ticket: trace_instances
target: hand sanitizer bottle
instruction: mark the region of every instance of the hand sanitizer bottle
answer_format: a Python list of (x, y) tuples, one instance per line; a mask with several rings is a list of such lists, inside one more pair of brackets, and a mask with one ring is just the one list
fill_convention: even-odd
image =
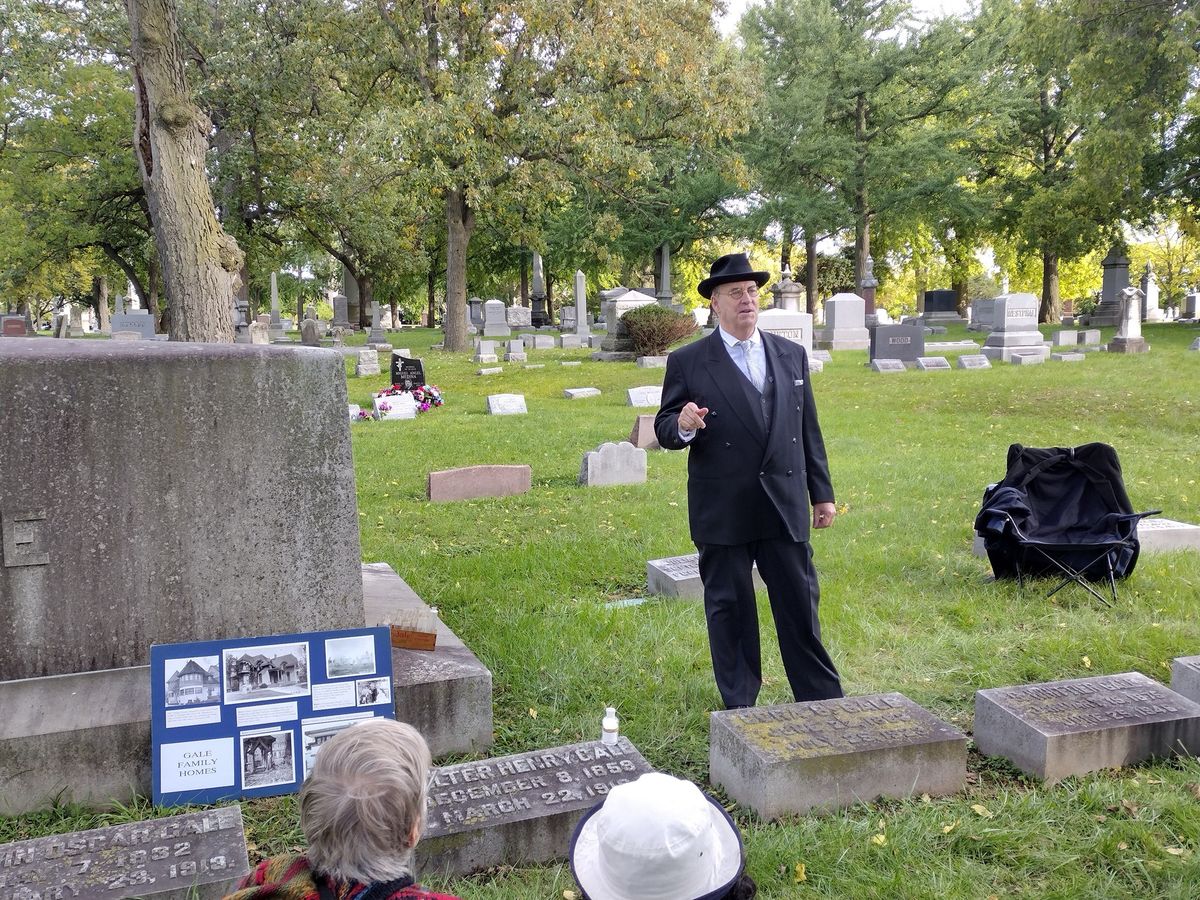
[(619, 723), (616, 711), (614, 707), (606, 707), (605, 714), (602, 720), (602, 730), (601, 739), (602, 743), (608, 745), (617, 743), (619, 736)]

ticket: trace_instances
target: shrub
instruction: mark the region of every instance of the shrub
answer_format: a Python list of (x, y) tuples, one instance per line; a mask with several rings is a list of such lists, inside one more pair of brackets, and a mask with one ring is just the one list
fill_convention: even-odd
[(641, 356), (659, 356), (665, 354), (670, 346), (694, 334), (698, 327), (691, 313), (682, 313), (654, 304), (648, 304), (625, 312), (621, 317), (628, 330), (636, 351)]

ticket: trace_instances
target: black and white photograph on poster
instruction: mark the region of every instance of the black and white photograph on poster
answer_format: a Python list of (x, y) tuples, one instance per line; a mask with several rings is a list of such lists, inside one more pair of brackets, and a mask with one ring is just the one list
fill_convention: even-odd
[(309, 695), (309, 646), (307, 642), (242, 646), (223, 650), (224, 700), (226, 705)]
[(390, 704), (392, 700), (390, 679), (382, 677), (381, 678), (361, 679), (356, 681), (357, 706), (367, 706), (379, 704)]
[(356, 713), (301, 720), (301, 742), (303, 750), (303, 776), (307, 778), (316, 759), (320, 747), (338, 733), (348, 727), (374, 717), (369, 713)]
[(219, 658), (215, 655), (190, 658), (171, 659), (165, 660), (165, 694), (167, 707), (176, 707), (219, 702), (221, 681)]
[(343, 638), (333, 638), (325, 640), (327, 678), (373, 675), (376, 671), (374, 638), (370, 635), (360, 635)]
[(296, 782), (292, 734), (291, 730), (267, 730), (240, 733), (242, 760), (242, 789), (246, 790)]

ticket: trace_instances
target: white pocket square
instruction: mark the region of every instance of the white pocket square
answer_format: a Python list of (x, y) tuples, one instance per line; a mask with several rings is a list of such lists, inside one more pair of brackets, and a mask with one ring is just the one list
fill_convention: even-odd
[(795, 379), (792, 386), (796, 387), (803, 386), (805, 380), (801, 379)]

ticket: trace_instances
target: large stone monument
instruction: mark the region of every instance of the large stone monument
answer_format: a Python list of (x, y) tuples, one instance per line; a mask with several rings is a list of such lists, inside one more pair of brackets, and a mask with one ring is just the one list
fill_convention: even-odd
[(331, 299), (334, 312), (333, 314), (332, 327), (337, 328), (349, 329), (351, 325), (348, 315), (348, 298), (342, 294), (335, 294)]
[(771, 308), (760, 312), (757, 325), (760, 331), (769, 332), (785, 338), (803, 346), (811, 358), (813, 335), (812, 314), (781, 308)]
[(371, 308), (370, 312), (372, 319), (372, 324), (367, 339), (368, 344), (379, 344), (386, 343), (388, 339), (386, 334), (383, 329), (381, 320), (382, 312), (382, 304), (376, 300), (371, 301)]
[(959, 300), (958, 291), (950, 289), (925, 290), (923, 320), (928, 325), (944, 325), (948, 323), (962, 324), (966, 322), (958, 311), (958, 304)]
[[(802, 312), (800, 304), (800, 297), (805, 289), (791, 278), (790, 267), (784, 266), (780, 280), (769, 289), (773, 296), (773, 308), (793, 312)], [(811, 334), (811, 315), (810, 317), (810, 336)], [(809, 346), (811, 350), (811, 336)]]
[(581, 343), (585, 343), (590, 338), (590, 328), (588, 321), (586, 295), (586, 278), (580, 269), (575, 273), (573, 286), (574, 294), (574, 332), (580, 339)]
[(531, 325), (538, 328), (551, 324), (551, 320), (547, 308), (547, 297), (543, 269), (543, 262), (540, 253), (534, 252), (532, 260), (532, 279), (530, 299), (531, 305)]
[(869, 332), (865, 325), (865, 302), (863, 298), (851, 293), (838, 293), (828, 300), (825, 305), (825, 324), (823, 329), (816, 334), (817, 347), (830, 350), (867, 350), (871, 342)]
[(356, 278), (343, 265), (343, 293), (347, 299), (347, 316), (349, 320), (349, 327), (357, 329), (360, 323), (360, 308), (361, 300), (359, 286)]
[(655, 298), (635, 290), (621, 290), (614, 298), (610, 295), (618, 289), (609, 292), (601, 292), (602, 297), (608, 293), (612, 299), (603, 299), (602, 310), (608, 329), (601, 345), (601, 350), (593, 354), (593, 359), (609, 361), (630, 361), (635, 359), (637, 355), (634, 351), (634, 346), (625, 323), (621, 321), (621, 316), (632, 309), (657, 302)]
[(1129, 260), (1119, 247), (1114, 246), (1102, 262), (1103, 272), (1101, 301), (1089, 318), (1088, 323), (1091, 327), (1117, 326), (1121, 323), (1122, 301), (1122, 291), (1130, 286), (1129, 269)]
[(483, 305), (483, 314), (484, 318), (483, 333), (484, 337), (497, 337), (506, 338), (511, 336), (511, 329), (507, 321), (505, 306), (502, 300), (496, 299), (489, 299)]
[(1035, 356), (1043, 360), (1049, 355), (1041, 334), (1037, 327), (1039, 304), (1038, 298), (1030, 293), (1012, 293), (995, 298), (992, 329), (982, 349), (982, 353), (990, 359), (1011, 362), (1014, 356)]
[(1144, 298), (1140, 289), (1133, 287), (1127, 287), (1122, 292), (1122, 306), (1121, 321), (1116, 335), (1106, 348), (1108, 352), (1129, 354), (1149, 352), (1149, 346), (1141, 335), (1142, 305)]
[(359, 538), (343, 358), (337, 352), (265, 346), (103, 341), (50, 341), (10, 338), (0, 359), (0, 453), (52, 478), (8, 478), (0, 486), (0, 762), (0, 815), (37, 808), (61, 792), (81, 802), (129, 798), (132, 789), (148, 793), (150, 769), (148, 658), (150, 644), (352, 627), (364, 624)]
[(885, 359), (899, 360), (909, 367), (915, 366), (918, 359), (925, 355), (925, 328), (917, 322), (897, 325), (880, 325), (871, 330), (871, 341), (869, 352), (869, 361)]
[(1166, 318), (1159, 304), (1160, 298), (1160, 291), (1158, 281), (1154, 274), (1151, 263), (1146, 262), (1140, 284), (1143, 295), (1141, 317), (1143, 321), (1152, 322), (1162, 322)]
[(269, 335), (271, 340), (283, 340), (285, 336), (281, 314), (280, 302), (277, 279), (277, 273), (272, 272), (270, 276), (270, 312)]

